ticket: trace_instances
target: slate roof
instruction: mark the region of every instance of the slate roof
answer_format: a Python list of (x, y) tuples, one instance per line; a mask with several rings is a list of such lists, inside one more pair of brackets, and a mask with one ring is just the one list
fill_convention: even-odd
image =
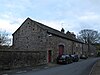
[(43, 24), (33, 20), (29, 18), (27, 18), (36, 23), (42, 28), (46, 30), (47, 30), (48, 33), (61, 37), (66, 39), (80, 43), (84, 43), (77, 40), (79, 39), (77, 39), (72, 37), (68, 34), (62, 33), (62, 32), (52, 28), (47, 26)]
[(59, 37), (73, 41), (80, 43), (83, 43), (84, 45), (84, 43), (75, 38), (74, 39), (71, 35), (63, 33), (62, 32), (52, 28), (43, 24), (33, 20), (29, 18), (27, 18), (22, 24), (12, 35), (14, 35), (20, 28), (27, 20), (30, 20), (36, 23), (37, 23), (37, 25), (46, 30), (47, 30), (47, 33), (49, 33)]

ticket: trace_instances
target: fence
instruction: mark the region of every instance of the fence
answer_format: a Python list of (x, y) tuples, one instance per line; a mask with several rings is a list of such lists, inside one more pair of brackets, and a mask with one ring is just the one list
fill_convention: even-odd
[(42, 64), (46, 64), (46, 51), (0, 51), (0, 69), (1, 71), (7, 69), (12, 69), (22, 67), (30, 66), (34, 66)]

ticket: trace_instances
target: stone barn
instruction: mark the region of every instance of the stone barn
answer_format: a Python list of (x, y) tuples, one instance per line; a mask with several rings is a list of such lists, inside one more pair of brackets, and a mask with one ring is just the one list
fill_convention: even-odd
[(16, 50), (23, 51), (44, 51), (44, 54), (42, 53), (43, 54), (45, 59), (47, 60), (45, 61), (46, 63), (55, 62), (58, 55), (63, 54), (71, 54), (75, 53), (79, 55), (80, 56), (84, 50), (87, 50), (87, 47), (85, 47), (85, 44), (77, 40), (75, 34), (74, 34), (70, 32), (69, 31), (65, 33), (64, 29), (62, 27), (61, 31), (56, 30), (41, 23), (35, 21), (29, 18), (27, 18), (22, 24), (13, 34), (13, 46)]

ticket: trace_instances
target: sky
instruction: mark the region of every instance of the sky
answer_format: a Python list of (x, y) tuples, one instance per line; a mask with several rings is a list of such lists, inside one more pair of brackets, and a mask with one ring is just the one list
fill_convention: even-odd
[(46, 25), (55, 29), (60, 30), (63, 28), (64, 28), (66, 32), (69, 31), (73, 32), (77, 35), (79, 32), (80, 31), (84, 29), (92, 29), (97, 31), (100, 32), (100, 0), (0, 0), (0, 30), (4, 30), (10, 34), (10, 35), (15, 32), (18, 27), (23, 23), (25, 19), (29, 17), (34, 20)]

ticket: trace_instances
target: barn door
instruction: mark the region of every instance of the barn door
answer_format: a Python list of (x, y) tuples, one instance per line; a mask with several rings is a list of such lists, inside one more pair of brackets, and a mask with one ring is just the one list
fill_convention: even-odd
[(52, 50), (48, 50), (48, 62), (49, 64), (52, 60)]
[(64, 51), (64, 46), (63, 45), (59, 45), (59, 55), (62, 55)]

